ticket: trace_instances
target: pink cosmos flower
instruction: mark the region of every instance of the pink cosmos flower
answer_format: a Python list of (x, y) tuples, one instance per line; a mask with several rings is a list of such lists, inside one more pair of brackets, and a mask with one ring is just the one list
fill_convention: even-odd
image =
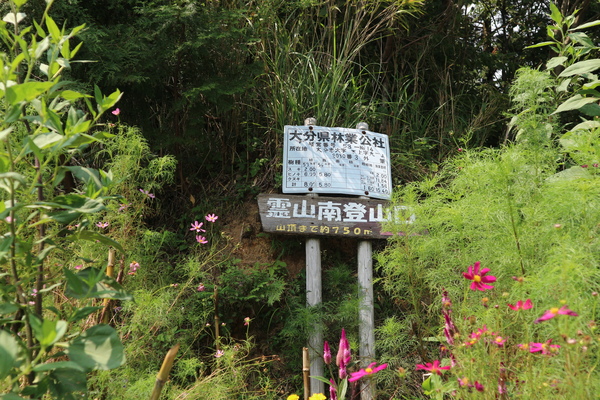
[(248, 326), (250, 322), (251, 318), (250, 320), (250, 317), (245, 317), (244, 320), (244, 326)]
[(380, 365), (376, 367), (375, 368), (376, 362), (372, 362), (367, 368), (359, 370), (358, 372), (351, 373), (351, 377), (347, 381), (352, 382), (359, 380), (363, 377), (372, 375), (386, 368), (387, 368), (388, 364), (386, 363)]
[(324, 341), (324, 345), (323, 356), (324, 362), (328, 365), (330, 364), (332, 360), (332, 356), (330, 348), (328, 341)]
[(534, 323), (537, 323), (554, 318), (557, 315), (563, 315), (578, 316), (578, 314), (571, 310), (566, 307), (568, 306), (564, 306), (560, 308), (560, 309), (556, 307), (552, 308), (551, 309), (546, 311), (543, 315), (534, 321)]
[(214, 356), (217, 358), (219, 358), (223, 356), (224, 355), (224, 351), (222, 350), (217, 350), (217, 351)]
[(487, 268), (480, 269), (480, 262), (478, 261), (473, 265), (469, 267), (467, 272), (463, 274), (465, 278), (472, 281), (470, 288), (472, 290), (477, 290), (484, 291), (488, 289), (493, 289), (494, 286), (489, 285), (486, 283), (491, 283), (496, 281), (496, 276), (485, 276), (491, 269)]
[(496, 336), (493, 342), (493, 343), (499, 347), (504, 347), (504, 343), (505, 343), (507, 339), (502, 337), (503, 336)]
[(508, 303), (508, 307), (515, 311), (531, 309), (533, 306), (531, 299), (527, 299), (524, 303), (522, 300), (517, 301), (516, 305), (515, 305)]
[(191, 225), (190, 231), (202, 232), (206, 232), (202, 227), (203, 223), (201, 222), (200, 224), (198, 221), (194, 221)]
[(116, 116), (118, 116), (120, 114), (120, 110), (121, 109), (117, 108), (116, 109), (112, 111), (112, 114)]
[(205, 290), (205, 286), (202, 284), (201, 284), (197, 287), (197, 291), (201, 292)]
[(108, 222), (99, 222), (95, 224), (97, 225), (96, 226), (102, 229), (105, 228), (106, 228), (110, 225), (109, 224)]
[(218, 218), (219, 217), (214, 214), (209, 214), (205, 216), (205, 219), (210, 222), (212, 222), (214, 223)]
[(533, 342), (529, 343), (529, 351), (532, 353), (536, 352), (540, 352), (545, 355), (554, 353), (558, 352), (558, 349), (562, 346), (558, 345), (554, 345), (550, 344), (552, 340), (553, 339), (550, 339), (543, 343), (537, 343)]
[(139, 191), (144, 194), (150, 198), (154, 199), (155, 197), (156, 196), (152, 193), (148, 193), (150, 192), (146, 190), (140, 188)]
[(205, 237), (198, 235), (196, 237), (196, 241), (201, 244), (205, 244), (208, 243), (207, 239)]
[(429, 371), (438, 375), (442, 374), (441, 370), (448, 370), (452, 367), (448, 366), (444, 366), (444, 367), (440, 366), (440, 361), (438, 360), (434, 360), (433, 363), (426, 363), (425, 365), (421, 364), (417, 364), (416, 367), (417, 370), (421, 369)]
[(76, 265), (74, 268), (77, 270), (79, 270), (83, 268), (83, 265)]

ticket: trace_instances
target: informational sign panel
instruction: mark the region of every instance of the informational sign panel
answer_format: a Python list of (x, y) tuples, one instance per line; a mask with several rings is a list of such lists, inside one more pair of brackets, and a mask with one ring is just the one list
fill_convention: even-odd
[(407, 207), (397, 206), (393, 209), (389, 209), (389, 202), (383, 200), (337, 197), (312, 197), (301, 195), (262, 194), (257, 197), (263, 231), (273, 233), (316, 236), (337, 236), (361, 238), (382, 239), (394, 235), (403, 235), (403, 232), (391, 232), (382, 230), (382, 222), (393, 221), (400, 224), (412, 224), (415, 218)]
[(283, 173), (283, 193), (315, 193), (359, 195), (382, 199), (390, 199), (392, 190), (389, 141), (387, 135), (358, 129), (311, 126), (285, 126), (284, 132)]

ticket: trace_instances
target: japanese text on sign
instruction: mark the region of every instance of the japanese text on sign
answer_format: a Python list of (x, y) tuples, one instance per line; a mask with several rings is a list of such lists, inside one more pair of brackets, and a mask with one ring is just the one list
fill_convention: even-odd
[(392, 232), (383, 232), (381, 224), (385, 222), (393, 222), (397, 224), (413, 224), (415, 217), (406, 206), (397, 206), (389, 208), (387, 202), (382, 200), (350, 198), (316, 197), (285, 195), (259, 195), (258, 199), (261, 219), (264, 231), (270, 232), (296, 234), (365, 237), (380, 238), (392, 235)]
[(357, 129), (310, 126), (285, 126), (284, 139), (283, 193), (327, 193), (363, 195), (375, 198), (389, 199), (391, 194), (391, 174), (388, 135)]

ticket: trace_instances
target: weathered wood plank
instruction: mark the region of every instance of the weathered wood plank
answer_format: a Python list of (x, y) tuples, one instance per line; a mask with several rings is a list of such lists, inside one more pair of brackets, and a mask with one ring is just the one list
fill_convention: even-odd
[[(395, 233), (382, 231), (382, 223), (388, 221), (399, 221), (405, 223), (412, 223), (414, 217), (406, 207), (398, 206), (393, 209), (389, 209), (389, 202), (384, 200), (343, 197), (311, 197), (299, 195), (279, 194), (262, 194), (257, 197), (263, 231), (271, 233), (316, 236), (335, 236), (376, 239), (385, 239)], [(399, 236), (404, 232), (397, 232)]]

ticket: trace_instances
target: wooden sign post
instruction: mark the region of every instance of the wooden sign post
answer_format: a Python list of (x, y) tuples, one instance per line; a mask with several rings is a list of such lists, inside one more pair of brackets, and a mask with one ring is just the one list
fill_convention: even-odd
[[(406, 207), (387, 208), (391, 192), (391, 174), (388, 136), (370, 132), (366, 123), (359, 123), (355, 129), (322, 127), (317, 126), (314, 117), (304, 121), (305, 126), (286, 126), (284, 134), (284, 164), (282, 194), (262, 194), (258, 196), (258, 202), (263, 231), (284, 234), (308, 236), (305, 243), (306, 255), (306, 282), (307, 306), (313, 307), (322, 303), (322, 294), (320, 236), (352, 237), (360, 239), (358, 246), (358, 284), (360, 292), (359, 326), (361, 367), (365, 367), (375, 359), (374, 338), (374, 317), (372, 239), (385, 239), (394, 233), (381, 231), (381, 223), (388, 221), (404, 221), (410, 224), (415, 216), (406, 217)], [(313, 377), (322, 377), (324, 373), (322, 354), (323, 350), (323, 337), (322, 324), (316, 322), (308, 339), (310, 365), (310, 394), (324, 393), (324, 383)], [(376, 397), (373, 385), (361, 383), (361, 400), (372, 400)], [(346, 194), (360, 197), (321, 197), (320, 194)]]
[[(375, 359), (374, 316), (373, 270), (372, 243), (370, 240), (360, 240), (357, 249), (359, 297), (359, 354), (362, 368), (366, 368)], [(361, 381), (361, 400), (375, 400), (375, 387), (371, 380), (364, 380)], [(364, 123), (358, 123), (356, 129), (368, 130), (368, 124)], [(361, 198), (369, 198), (367, 197), (361, 196)]]
[[(320, 239), (316, 237), (308, 237), (305, 242), (306, 260), (306, 285), (307, 307), (319, 306), (322, 302), (321, 250), (320, 245)], [(324, 393), (324, 383), (313, 377), (324, 376), (324, 368), (322, 356), (323, 342), (322, 324), (317, 321), (312, 328), (308, 343), (310, 364), (310, 390), (311, 394), (320, 393)], [(303, 123), (308, 126), (316, 125), (317, 122), (315, 118), (307, 118)], [(318, 194), (309, 194), (308, 197), (315, 198)]]

